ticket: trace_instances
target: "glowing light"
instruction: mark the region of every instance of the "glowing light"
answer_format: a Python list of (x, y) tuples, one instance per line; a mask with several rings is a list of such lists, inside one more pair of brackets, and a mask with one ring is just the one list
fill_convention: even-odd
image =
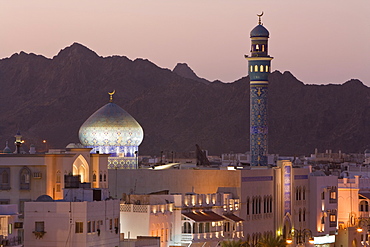
[(287, 238), (286, 241), (287, 244), (291, 244), (293, 242), (291, 238)]
[(357, 232), (362, 232), (364, 230), (361, 228), (357, 228)]
[(45, 143), (48, 141), (44, 140), (41, 142)]

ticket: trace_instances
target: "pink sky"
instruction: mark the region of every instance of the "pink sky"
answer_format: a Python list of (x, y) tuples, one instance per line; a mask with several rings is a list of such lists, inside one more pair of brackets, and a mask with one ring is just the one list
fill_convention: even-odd
[(75, 42), (83, 44), (102, 56), (119, 55), (127, 56), (131, 59), (146, 58), (161, 67), (172, 69), (179, 62), (185, 62), (201, 77), (211, 80), (219, 79), (226, 82), (237, 80), (247, 74), (247, 62), (243, 55), (249, 53), (249, 32), (257, 23), (257, 13), (266, 12), (262, 20), (265, 26), (270, 32), (270, 55), (276, 58), (272, 62), (272, 70), (290, 71), (304, 83), (313, 84), (342, 83), (352, 78), (360, 79), (364, 84), (370, 86), (370, 0), (313, 0), (309, 1), (287, 0), (121, 0), (66, 0), (62, 1), (40, 0), (2, 0), (0, 4), (0, 59), (21, 51), (31, 52), (49, 57), (55, 56), (59, 51)]

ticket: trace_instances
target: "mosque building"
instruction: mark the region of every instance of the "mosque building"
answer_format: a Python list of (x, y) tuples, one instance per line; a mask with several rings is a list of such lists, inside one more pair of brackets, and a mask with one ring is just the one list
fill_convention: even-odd
[(267, 106), (268, 82), (268, 76), (270, 72), (270, 63), (273, 58), (268, 55), (268, 44), (269, 32), (263, 25), (261, 21), (262, 13), (259, 17), (259, 21), (257, 26), (250, 32), (251, 43), (251, 57), (246, 56), (249, 67), (248, 71), (250, 79), (250, 142), (251, 162), (251, 166), (267, 166), (268, 162), (267, 158), (268, 146)]
[(79, 133), (79, 137), (81, 144), (87, 148), (91, 148), (91, 153), (110, 154), (108, 161), (108, 169), (138, 169), (138, 148), (142, 141), (144, 136), (143, 130), (139, 123), (127, 112), (113, 102), (113, 95), (115, 92), (110, 93), (110, 99), (109, 103), (100, 108), (87, 119), (80, 128)]

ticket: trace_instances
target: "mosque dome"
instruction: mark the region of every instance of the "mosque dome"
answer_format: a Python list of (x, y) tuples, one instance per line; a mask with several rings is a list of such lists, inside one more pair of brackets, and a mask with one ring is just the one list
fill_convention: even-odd
[(50, 202), (55, 201), (48, 195), (40, 195), (36, 200), (36, 202)]
[(269, 31), (262, 25), (261, 24), (257, 25), (250, 33), (250, 36), (251, 38), (256, 37), (267, 37), (268, 39), (269, 35)]
[(86, 120), (80, 128), (79, 133), (79, 137), (81, 144), (87, 147), (95, 148), (95, 151), (100, 151), (104, 153), (113, 153), (120, 148), (131, 147), (136, 147), (140, 145), (144, 136), (142, 127), (139, 124), (130, 114), (114, 103), (110, 102), (99, 109)]

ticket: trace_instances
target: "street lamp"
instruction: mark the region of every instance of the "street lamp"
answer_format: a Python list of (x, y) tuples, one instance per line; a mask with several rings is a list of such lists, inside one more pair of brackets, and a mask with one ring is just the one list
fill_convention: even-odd
[(301, 229), (299, 230), (292, 228), (291, 232), (286, 240), (287, 245), (288, 244), (292, 244), (293, 242), (293, 236), (296, 240), (296, 242), (298, 245), (302, 245), (307, 242), (306, 241), (308, 238), (308, 242), (311, 244), (314, 244), (314, 240), (312, 236), (312, 231), (308, 229)]

